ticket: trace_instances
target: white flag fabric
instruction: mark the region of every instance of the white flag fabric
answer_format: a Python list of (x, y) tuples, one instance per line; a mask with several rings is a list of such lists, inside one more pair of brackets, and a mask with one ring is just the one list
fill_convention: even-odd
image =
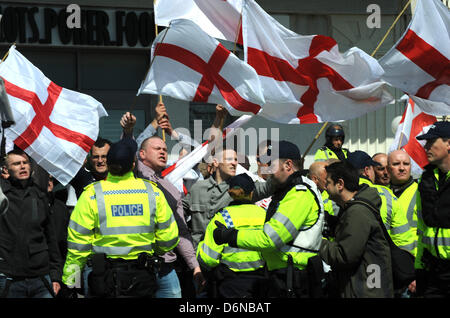
[(400, 89), (407, 93), (421, 98), (444, 103), (450, 106), (450, 16), (449, 9), (439, 0), (417, 0), (416, 10), (408, 28), (402, 37), (379, 61), (385, 71), (383, 79), (391, 85)]
[[(196, 147), (193, 151), (186, 155), (176, 162), (171, 166), (162, 171), (162, 176), (166, 179), (175, 184), (181, 179), (198, 163), (206, 156), (212, 151), (209, 141), (205, 141), (204, 143)], [(223, 132), (223, 139), (229, 138), (233, 136), (237, 133), (237, 129), (249, 121), (253, 117), (250, 115), (242, 115), (232, 123), (225, 128)]]
[(155, 15), (155, 24), (162, 26), (168, 26), (172, 20), (179, 19), (187, 19), (194, 22), (208, 34), (213, 37), (234, 42), (238, 39), (240, 32), (240, 24), (243, 0), (157, 0), (154, 5)]
[(398, 126), (393, 143), (391, 144), (390, 151), (391, 152), (397, 149), (401, 149), (407, 152), (411, 159), (411, 172), (414, 177), (420, 177), (424, 167), (429, 163), (424, 148), (425, 140), (420, 141), (415, 138), (417, 136), (427, 132), (431, 125), (438, 120), (435, 116), (424, 113), (420, 107), (420, 104), (416, 103), (412, 98), (410, 98), (401, 120)]
[(244, 3), (242, 26), (245, 55), (246, 60), (256, 71), (260, 77), (266, 102), (260, 115), (274, 121), (282, 123), (311, 123), (346, 120), (358, 117), (368, 112), (373, 111), (386, 105), (393, 99), (386, 89), (386, 84), (379, 80), (384, 72), (377, 61), (358, 48), (353, 48), (342, 54), (338, 51), (338, 45), (332, 38), (320, 35), (310, 36), (302, 36), (284, 27), (268, 14), (253, 0), (249, 0)]
[(82, 166), (85, 158), (98, 136), (99, 126), (99, 118), (107, 114), (101, 103), (90, 96), (60, 87), (54, 83), (12, 46), (6, 60), (0, 64), (0, 75), (3, 79), (15, 120), (15, 125), (5, 130), (5, 136), (34, 159), (37, 163), (60, 182), (65, 185), (72, 179)]
[(236, 116), (248, 113), (257, 114), (261, 109), (260, 105), (264, 103), (264, 99), (259, 79), (254, 69), (238, 58), (215, 39), (206, 34), (196, 24), (188, 19), (173, 20), (170, 27), (161, 32), (155, 40), (152, 47), (152, 63), (149, 71), (139, 90), (138, 95), (142, 93), (164, 95), (183, 100), (219, 104), (225, 106), (230, 114)]

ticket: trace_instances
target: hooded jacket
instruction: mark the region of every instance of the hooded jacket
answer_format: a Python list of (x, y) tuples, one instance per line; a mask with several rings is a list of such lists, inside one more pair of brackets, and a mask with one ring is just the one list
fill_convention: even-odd
[(374, 207), (379, 209), (381, 205), (381, 200), (376, 190), (366, 185), (362, 185), (351, 201), (346, 203), (339, 214), (335, 230), (335, 241), (323, 240), (320, 250), (320, 255), (324, 262), (330, 265), (338, 282), (339, 293), (342, 298), (393, 298), (393, 288), (391, 260), (389, 243), (385, 239), (381, 226), (369, 208), (359, 204), (351, 204), (353, 200), (361, 199), (372, 202)]

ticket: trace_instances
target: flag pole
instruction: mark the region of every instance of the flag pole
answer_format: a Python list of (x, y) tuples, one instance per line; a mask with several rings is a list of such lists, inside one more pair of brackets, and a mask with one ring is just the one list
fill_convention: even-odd
[(392, 30), (395, 25), (406, 10), (409, 6), (411, 4), (412, 0), (409, 0), (406, 4), (404, 8), (402, 10), (398, 15), (382, 39), (379, 43), (378, 45), (372, 53), (371, 56), (373, 57), (378, 50), (384, 42), (389, 34)]
[[(9, 54), (10, 48), (12, 47), (10, 47), (3, 57), (1, 61), (1, 62), (5, 62), (4, 61), (7, 57)], [(12, 46), (16, 45), (15, 41), (11, 46)]]
[[(411, 4), (412, 0), (409, 0), (406, 4), (402, 10), (398, 15), (384, 36), (375, 49), (372, 53), (371, 56), (373, 57), (378, 50), (386, 39), (389, 34), (400, 18), (409, 6)], [(405, 135), (401, 134), (397, 150), (400, 150), (403, 138), (403, 136)]]
[[(155, 6), (157, 0), (155, 0), (153, 1), (154, 7), (154, 11), (155, 27), (155, 39), (158, 35), (158, 25), (156, 23)], [(162, 131), (162, 138), (164, 142), (166, 141), (165, 138), (165, 132), (163, 128)], [(159, 103), (163, 103), (162, 95), (160, 93), (159, 98)], [(150, 66), (151, 68), (151, 65)], [(149, 69), (150, 71), (150, 68)]]
[(304, 153), (304, 154), (301, 159), (302, 161), (303, 163), (306, 155), (309, 151), (317, 139), (319, 138), (323, 131), (326, 127), (328, 125), (328, 121), (326, 122), (325, 122), (308, 147)]
[[(371, 57), (373, 57), (379, 49), (386, 39), (389, 34), (392, 30), (395, 25), (406, 10), (411, 3), (412, 0), (409, 0), (405, 6), (396, 18), (393, 23), (387, 31), (386, 33), (373, 52), (371, 53)], [(304, 161), (304, 159), (311, 148), (315, 142), (319, 137), (329, 122), (328, 121), (323, 124), (323, 125), (307, 149), (302, 157), (302, 161)]]
[[(155, 21), (155, 37), (159, 36), (158, 35), (158, 26)], [(162, 138), (164, 142), (166, 141), (165, 138), (165, 132), (163, 128), (162, 131)], [(162, 95), (160, 93), (159, 98), (159, 103), (163, 103)], [(156, 2), (155, 0), (154, 3)]]

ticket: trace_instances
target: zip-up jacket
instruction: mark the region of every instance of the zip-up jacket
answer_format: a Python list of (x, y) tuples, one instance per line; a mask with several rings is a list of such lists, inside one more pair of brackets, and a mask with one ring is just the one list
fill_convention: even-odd
[(286, 268), (288, 264), (288, 255), (292, 256), (294, 266), (301, 270), (305, 269), (309, 258), (317, 254), (321, 243), (324, 215), (324, 209), (321, 196), (314, 182), (301, 175), (301, 172), (294, 172), (287, 180), (284, 185), (275, 192), (270, 203), (263, 228), (258, 230), (243, 229), (238, 231), (237, 238), (237, 247), (244, 248), (261, 252), (267, 264), (269, 270)]
[(51, 220), (48, 199), (47, 195), (33, 182), (31, 178), (25, 181), (14, 180), (10, 178), (9, 180), (1, 180), (1, 186), (3, 191), (9, 202), (9, 207), (5, 212), (0, 215), (0, 258), (0, 272), (12, 277), (23, 278), (39, 277), (41, 276), (50, 275), (51, 280), (56, 282), (61, 280), (62, 262), (60, 258), (55, 231), (54, 224)]
[(204, 240), (200, 242), (197, 251), (197, 257), (203, 268), (211, 270), (221, 264), (225, 265), (231, 270), (235, 272), (243, 272), (254, 271), (263, 267), (264, 262), (260, 253), (256, 251), (252, 251), (240, 248), (235, 248), (231, 247), (227, 244), (217, 245), (214, 240), (213, 233), (217, 226), (214, 221), (218, 221), (223, 224), (228, 228), (243, 229), (261, 229), (264, 223), (266, 212), (263, 208), (252, 204), (241, 204), (239, 205), (233, 205), (226, 207), (216, 214), (210, 222), (206, 230)]
[(64, 269), (63, 283), (67, 284), (74, 271), (74, 264), (81, 270), (84, 266), (88, 256), (94, 253), (105, 253), (108, 258), (136, 259), (140, 253), (144, 252), (150, 255), (157, 254), (161, 255), (173, 249), (179, 242), (177, 225), (172, 212), (161, 190), (152, 182), (134, 177), (132, 171), (122, 176), (115, 176), (108, 174), (107, 180), (97, 182), (87, 186), (78, 201), (71, 216), (68, 229), (68, 252)]

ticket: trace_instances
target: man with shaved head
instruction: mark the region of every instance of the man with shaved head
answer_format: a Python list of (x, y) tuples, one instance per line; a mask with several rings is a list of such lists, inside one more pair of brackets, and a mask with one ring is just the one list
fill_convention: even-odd
[(416, 256), (417, 244), (417, 222), (416, 199), (416, 194), (418, 186), (417, 182), (415, 182), (411, 175), (411, 162), (410, 157), (404, 150), (395, 150), (388, 155), (388, 163), (387, 168), (391, 179), (390, 188), (398, 199), (398, 201), (406, 215), (409, 225), (414, 237), (414, 247), (411, 252)]
[(312, 163), (309, 169), (308, 178), (314, 182), (317, 186), (321, 193), (325, 211), (332, 215), (338, 215), (339, 208), (333, 201), (329, 199), (329, 195), (326, 191), (326, 181), (327, 173), (325, 168), (330, 163), (327, 161), (317, 161)]
[[(416, 197), (418, 186), (417, 182), (415, 182), (411, 175), (411, 162), (410, 157), (404, 150), (396, 150), (388, 154), (387, 170), (388, 170), (390, 177), (390, 187), (394, 194), (398, 199), (399, 204), (402, 208), (401, 211), (406, 214), (411, 234), (414, 240), (412, 250), (410, 251), (415, 257), (417, 253), (417, 243), (418, 239), (417, 230), (417, 216)], [(408, 297), (409, 292), (415, 291), (415, 280), (409, 287), (409, 291), (402, 296)]]
[(390, 178), (389, 174), (387, 170), (387, 164), (388, 156), (384, 153), (376, 153), (372, 158), (374, 161), (379, 163), (380, 165), (374, 167), (375, 175), (375, 181), (374, 183), (379, 185), (388, 186), (390, 182)]

